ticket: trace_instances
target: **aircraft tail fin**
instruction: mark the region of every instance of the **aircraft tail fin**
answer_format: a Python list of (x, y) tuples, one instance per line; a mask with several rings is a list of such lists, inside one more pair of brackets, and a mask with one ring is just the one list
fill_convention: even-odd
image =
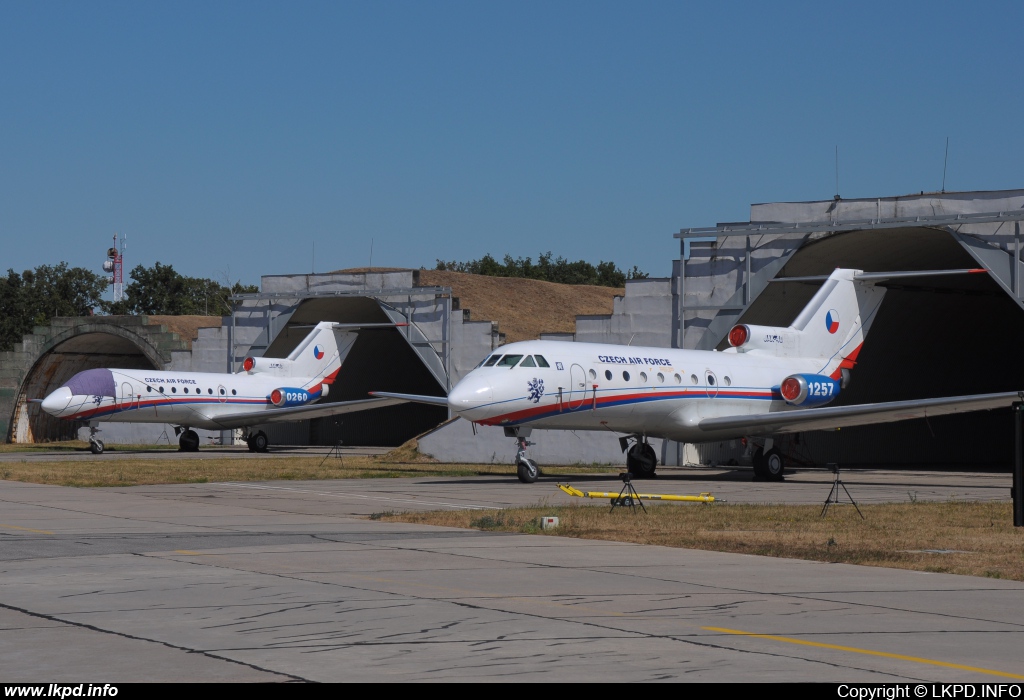
[(338, 324), (327, 322), (322, 322), (317, 324), (309, 334), (292, 352), (287, 359), (287, 376), (312, 378), (307, 388), (314, 391), (324, 384), (329, 385), (333, 383), (344, 361), (357, 339), (357, 335), (354, 331), (337, 328)]

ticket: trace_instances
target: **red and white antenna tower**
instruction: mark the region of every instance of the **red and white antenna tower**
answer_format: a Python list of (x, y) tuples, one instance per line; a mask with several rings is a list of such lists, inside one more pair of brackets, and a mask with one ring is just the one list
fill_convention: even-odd
[(126, 248), (126, 237), (122, 236), (119, 247), (117, 234), (113, 234), (114, 245), (107, 252), (107, 259), (103, 264), (103, 268), (105, 272), (111, 273), (110, 281), (112, 286), (113, 294), (113, 301), (116, 302), (123, 300), (124, 296), (123, 273), (123, 253)]

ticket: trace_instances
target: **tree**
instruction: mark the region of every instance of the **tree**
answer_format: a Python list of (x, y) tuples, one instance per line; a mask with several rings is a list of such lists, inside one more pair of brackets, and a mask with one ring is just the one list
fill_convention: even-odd
[(43, 324), (57, 316), (75, 316), (92, 315), (94, 310), (103, 306), (102, 296), (108, 285), (108, 280), (103, 276), (80, 267), (70, 268), (64, 261), (55, 266), (41, 265), (33, 270), (26, 270), (19, 274), (9, 268), (6, 277), (0, 279), (0, 350), (7, 351), (35, 326)]
[(172, 265), (165, 265), (158, 262), (149, 268), (139, 265), (132, 269), (129, 276), (133, 281), (125, 286), (125, 300), (105, 306), (110, 314), (165, 315), (228, 315), (232, 313), (230, 299), (231, 294), (258, 292), (256, 285), (243, 285), (237, 281), (229, 288), (211, 279), (186, 277), (174, 270)]

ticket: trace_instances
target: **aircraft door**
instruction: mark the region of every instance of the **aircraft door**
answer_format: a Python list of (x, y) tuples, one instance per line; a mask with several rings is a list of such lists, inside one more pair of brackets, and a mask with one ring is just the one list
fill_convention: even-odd
[(578, 409), (583, 403), (586, 397), (587, 392), (586, 381), (586, 375), (582, 366), (578, 364), (572, 364), (570, 370), (570, 392), (568, 406), (570, 410)]
[(127, 382), (122, 382), (118, 398), (118, 407), (120, 411), (125, 411), (133, 408), (137, 408), (138, 399), (135, 395), (132, 385)]
[(227, 401), (227, 392), (226, 388), (222, 385), (218, 385), (217, 390), (217, 397), (219, 402), (223, 403)]
[(710, 398), (714, 398), (717, 396), (719, 389), (717, 376), (710, 370), (705, 370), (705, 385), (707, 396)]

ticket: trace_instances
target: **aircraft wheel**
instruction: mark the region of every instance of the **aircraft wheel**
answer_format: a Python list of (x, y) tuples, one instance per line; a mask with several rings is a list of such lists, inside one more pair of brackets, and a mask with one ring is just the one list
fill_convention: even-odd
[(757, 448), (752, 457), (753, 463), (753, 467), (755, 479), (761, 479), (768, 477), (766, 469), (764, 452), (762, 448)]
[(539, 468), (533, 460), (526, 458), (522, 458), (517, 464), (517, 473), (519, 480), (523, 483), (534, 483), (537, 479), (539, 475)]
[(104, 443), (99, 440), (91, 440), (90, 443), (90, 451), (94, 454), (102, 454), (104, 451)]
[(262, 453), (267, 451), (268, 443), (268, 437), (261, 431), (252, 436), (250, 444), (253, 451)]
[(179, 438), (179, 450), (185, 452), (194, 452), (199, 451), (200, 439), (197, 433), (192, 430), (185, 430)]
[(635, 478), (654, 478), (657, 464), (657, 460), (655, 452), (652, 446), (648, 443), (637, 443), (627, 452), (627, 469)]
[(774, 448), (765, 453), (763, 460), (765, 476), (769, 479), (775, 481), (779, 481), (783, 480), (784, 468), (784, 460), (782, 454)]

